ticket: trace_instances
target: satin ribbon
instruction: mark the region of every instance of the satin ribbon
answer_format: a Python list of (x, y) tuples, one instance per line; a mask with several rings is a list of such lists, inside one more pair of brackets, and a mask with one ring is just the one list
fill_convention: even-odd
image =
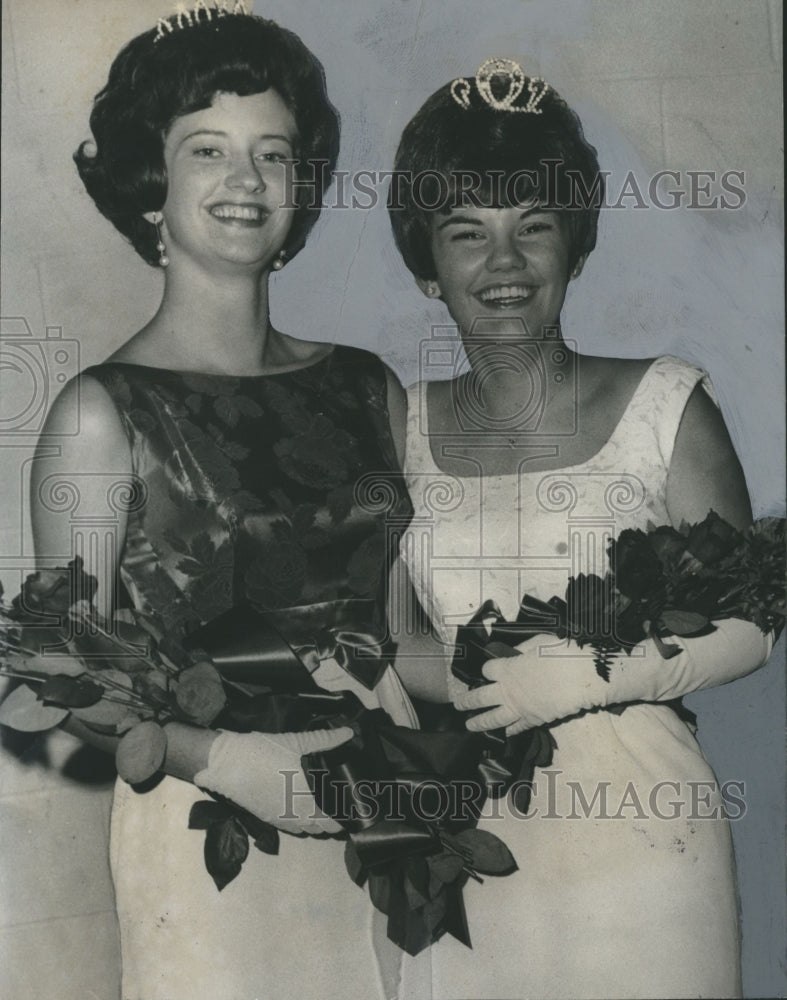
[[(186, 647), (206, 653), (228, 684), (229, 705), (213, 725), (240, 731), (282, 732), (350, 725), (355, 737), (333, 750), (303, 756), (302, 764), (318, 805), (347, 831), (361, 868), (353, 876), (360, 886), (368, 881), (373, 903), (388, 915), (388, 935), (397, 945), (414, 955), (448, 932), (470, 947), (470, 940), (461, 892), (465, 874), (441, 889), (438, 907), (413, 899), (413, 876), (427, 856), (443, 850), (439, 830), (463, 829), (475, 824), (487, 794), (500, 795), (518, 772), (490, 754), (487, 735), (471, 733), (464, 727), (464, 716), (449, 705), (432, 708), (430, 732), (394, 726), (382, 710), (366, 710), (352, 692), (329, 693), (319, 688), (312, 675), (323, 658), (330, 656), (369, 688), (374, 685), (386, 666), (380, 646), (371, 635), (344, 627), (350, 620), (366, 620), (349, 601), (263, 614), (243, 605), (226, 612), (187, 638)], [(423, 805), (431, 793), (441, 807), (440, 822), (432, 821), (433, 809)]]
[(543, 602), (526, 595), (522, 599), (517, 617), (513, 622), (506, 621), (498, 605), (492, 600), (485, 601), (468, 622), (457, 630), (455, 653), (452, 664), (452, 674), (472, 688), (488, 683), (482, 672), (486, 660), (511, 654), (511, 648), (541, 633), (553, 634), (564, 639), (568, 634), (566, 601), (554, 596), (549, 602)]
[[(472, 689), (490, 683), (483, 675), (483, 666), (490, 659), (518, 655), (514, 647), (540, 633), (551, 633), (563, 638), (567, 635), (566, 623), (567, 603), (556, 596), (546, 603), (525, 595), (522, 599), (516, 621), (507, 622), (495, 601), (485, 601), (466, 624), (458, 627), (451, 673)], [(535, 768), (549, 766), (552, 762), (552, 754), (557, 745), (548, 727), (539, 727), (508, 737), (503, 729), (488, 731), (481, 734), (484, 744), (478, 767), (486, 783), (490, 797), (497, 798), (512, 789), (515, 806), (524, 815), (529, 809)]]
[[(437, 815), (440, 806), (440, 829), (462, 828), (475, 823), (486, 793), (483, 784), (476, 780), (477, 792), (472, 802), (452, 783), (474, 780), (482, 740), (462, 728), (454, 732), (426, 732), (390, 725), (381, 711), (365, 711), (355, 722), (356, 735), (351, 741), (331, 750), (305, 756), (302, 761), (318, 805), (346, 829), (361, 867), (350, 874), (360, 887), (368, 881), (372, 902), (388, 916), (387, 937), (413, 956), (448, 932), (470, 948), (471, 944), (461, 891), (463, 880), (442, 887), (439, 911), (426, 899), (414, 902), (405, 886), (418, 860), (442, 850), (438, 827), (430, 818)], [(425, 805), (423, 792), (434, 792), (432, 803)]]
[(348, 628), (349, 624), (358, 621), (374, 621), (375, 602), (361, 599), (347, 599), (271, 612), (258, 612), (248, 605), (235, 606), (188, 636), (183, 644), (190, 650), (201, 649), (208, 655), (221, 675), (229, 682), (243, 685), (250, 689), (267, 689), (279, 692), (304, 693), (322, 691), (311, 676), (318, 668), (322, 660), (332, 658), (351, 676), (370, 690), (376, 686), (387, 666), (379, 638), (372, 634)]

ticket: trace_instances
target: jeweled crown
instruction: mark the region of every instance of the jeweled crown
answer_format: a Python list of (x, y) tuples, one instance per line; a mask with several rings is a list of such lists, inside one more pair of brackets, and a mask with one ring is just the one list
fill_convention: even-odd
[(243, 0), (197, 0), (193, 7), (189, 8), (184, 4), (178, 4), (173, 14), (166, 18), (159, 18), (156, 25), (157, 31), (153, 41), (156, 43), (177, 31), (209, 22), (214, 18), (236, 15), (245, 15), (249, 13)]
[[(481, 97), (487, 105), (495, 110), (516, 113), (542, 114), (542, 110), (539, 106), (550, 86), (540, 77), (527, 77), (517, 62), (510, 59), (493, 57), (483, 62), (472, 80), (457, 78), (451, 83), (450, 91), (453, 98), (463, 109), (471, 109), (470, 96), (473, 82)], [(497, 78), (506, 81), (507, 89), (500, 97), (496, 97), (492, 89), (492, 82)], [(527, 98), (525, 103), (516, 103), (526, 86)]]

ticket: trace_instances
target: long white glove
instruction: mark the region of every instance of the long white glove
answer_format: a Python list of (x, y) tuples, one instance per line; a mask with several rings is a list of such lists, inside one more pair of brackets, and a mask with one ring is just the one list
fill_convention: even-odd
[(519, 654), (509, 658), (491, 659), (484, 665), (483, 674), (493, 683), (462, 693), (454, 702), (459, 710), (490, 709), (467, 720), (467, 729), (477, 731), (506, 727), (509, 735), (572, 716), (583, 710), (635, 701), (667, 701), (700, 689), (727, 683), (750, 673), (765, 663), (773, 647), (773, 636), (762, 633), (758, 626), (739, 618), (714, 622), (716, 630), (708, 635), (692, 638), (676, 637), (665, 640), (680, 646), (681, 652), (668, 660), (663, 658), (651, 639), (637, 645), (629, 655), (618, 652), (611, 661), (609, 683), (597, 675), (593, 662), (594, 652), (588, 645), (581, 649), (572, 642), (541, 634), (518, 646)]
[(221, 731), (210, 748), (207, 767), (195, 775), (194, 784), (217, 793), (285, 832), (316, 834), (341, 832), (341, 827), (317, 807), (301, 766), (301, 755), (335, 748), (350, 739), (354, 733), (347, 726), (336, 729), (274, 734), (256, 732), (245, 734)]

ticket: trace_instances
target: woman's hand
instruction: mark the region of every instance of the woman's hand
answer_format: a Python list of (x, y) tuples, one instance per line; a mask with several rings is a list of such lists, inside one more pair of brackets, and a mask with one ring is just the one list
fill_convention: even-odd
[(301, 765), (301, 755), (332, 749), (349, 740), (353, 734), (351, 728), (343, 727), (338, 729), (276, 734), (258, 732), (243, 734), (223, 731), (218, 734), (209, 751), (207, 767), (195, 775), (194, 784), (223, 796), (268, 823), (288, 833), (331, 834), (341, 832), (341, 826), (318, 808)]
[(773, 634), (764, 634), (754, 623), (734, 618), (714, 622), (714, 632), (697, 637), (675, 637), (668, 640), (679, 647), (680, 652), (667, 660), (662, 657), (653, 641), (649, 639), (635, 646), (629, 654), (619, 652), (609, 661), (609, 680), (605, 681), (596, 673), (593, 650), (587, 646), (581, 649), (571, 641), (559, 641), (553, 636), (541, 634), (518, 646), (518, 656), (488, 660), (482, 672), (493, 683), (464, 693), (454, 701), (459, 710), (488, 709), (466, 721), (468, 730), (479, 731), (505, 727), (508, 735), (571, 717), (584, 710), (618, 704), (670, 701), (695, 691), (728, 683), (764, 665), (773, 649)]
[[(491, 659), (483, 666), (483, 674), (491, 683), (463, 693), (454, 702), (456, 708), (462, 711), (488, 709), (472, 717), (466, 723), (468, 730), (480, 731), (504, 728), (509, 736), (573, 715), (592, 706), (594, 698), (603, 698), (605, 691), (598, 686), (606, 683), (597, 676), (591, 655), (570, 644), (558, 643), (554, 636), (540, 634), (518, 646), (518, 656)], [(550, 647), (556, 655), (543, 654), (544, 647)]]

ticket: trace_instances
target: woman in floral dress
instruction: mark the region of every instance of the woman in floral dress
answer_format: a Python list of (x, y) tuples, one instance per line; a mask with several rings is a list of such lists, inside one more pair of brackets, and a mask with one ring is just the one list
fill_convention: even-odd
[[(397, 466), (387, 419), (395, 384), (379, 361), (363, 351), (297, 339), (273, 328), (269, 317), (268, 278), (302, 249), (338, 152), (338, 117), (327, 98), (321, 65), (296, 36), (267, 20), (201, 3), (188, 15), (173, 16), (131, 41), (116, 59), (90, 118), (94, 141), (82, 144), (74, 159), (96, 206), (164, 278), (164, 295), (154, 318), (109, 358), (68, 385), (52, 407), (42, 441), (59, 441), (56, 455), (43, 442), (32, 475), (33, 521), (37, 557), (60, 563), (79, 554), (98, 581), (97, 602), (106, 615), (123, 599), (158, 618), (175, 643), (220, 614), (240, 608), (271, 615), (287, 643), (321, 660), (313, 677), (326, 689), (352, 689), (367, 707), (383, 706), (401, 724), (412, 724), (410, 705), (386, 659), (384, 589), (392, 542), (385, 525), (388, 510), (408, 508), (391, 477)], [(164, 779), (143, 793), (118, 780), (112, 816), (111, 858), (121, 936), (123, 1000), (251, 1000), (255, 997), (375, 997), (380, 989), (368, 898), (345, 874), (338, 825), (317, 810), (301, 769), (301, 753), (338, 745), (351, 735), (348, 729), (279, 735), (220, 733), (170, 723)], [(196, 785), (226, 797), (286, 832), (277, 858), (252, 851), (241, 876), (219, 894), (203, 863), (204, 832), (188, 829), (190, 807), (205, 795)], [(59, 487), (79, 475), (81, 524), (101, 525), (109, 489), (122, 500), (109, 545), (95, 546), (55, 501)], [(367, 649), (365, 682), (349, 675), (333, 655), (350, 634)], [(102, 743), (93, 730), (73, 725), (84, 738)], [(379, 503), (379, 482), (389, 483), (388, 503)], [(79, 434), (62, 435), (76, 414)]]

